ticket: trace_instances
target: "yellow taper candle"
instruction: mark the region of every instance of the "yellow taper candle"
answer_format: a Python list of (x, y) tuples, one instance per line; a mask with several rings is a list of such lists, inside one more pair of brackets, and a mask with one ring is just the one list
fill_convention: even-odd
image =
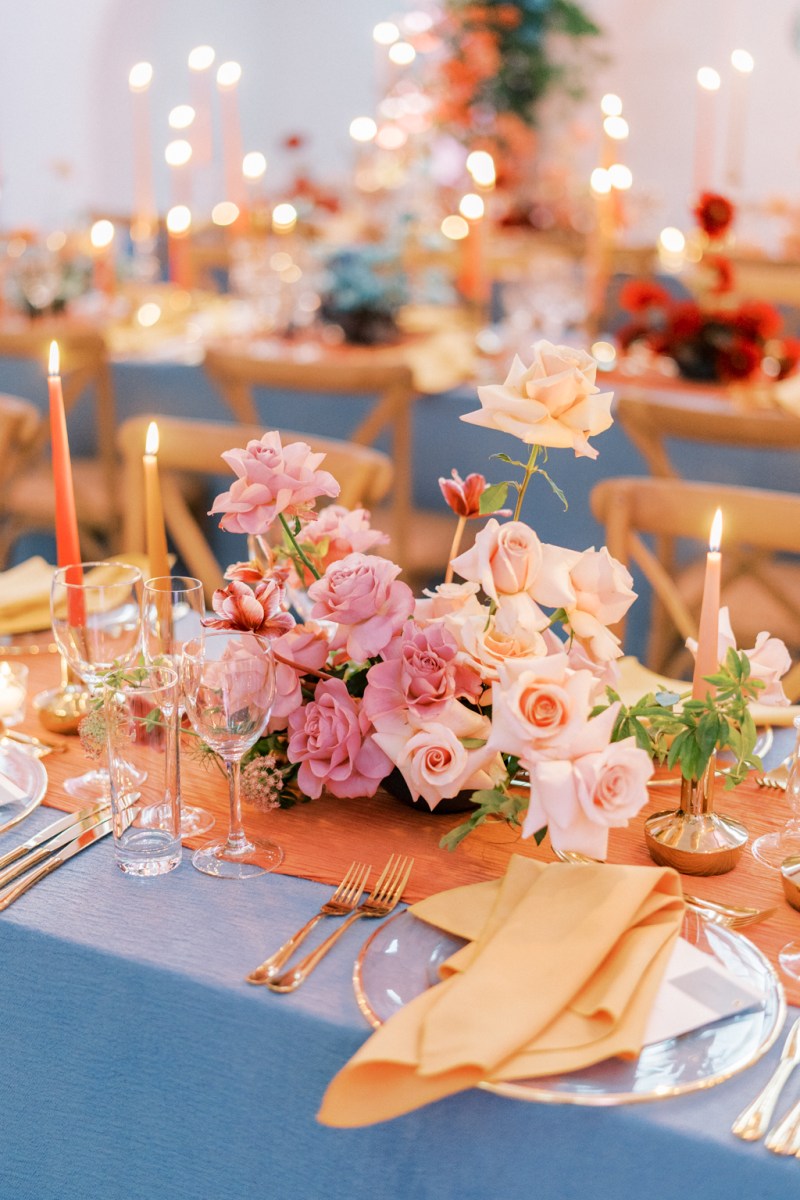
[(158, 428), (156, 422), (151, 422), (148, 428), (146, 439), (145, 454), (143, 458), (145, 491), (146, 535), (147, 548), (151, 577), (170, 576), (167, 545), (157, 459), (159, 440)]
[(692, 694), (693, 699), (703, 699), (707, 693), (715, 694), (715, 688), (705, 681), (705, 677), (716, 673), (719, 666), (719, 622), (721, 579), (721, 557), (720, 549), (722, 529), (722, 512), (717, 509), (712, 523), (706, 565)]

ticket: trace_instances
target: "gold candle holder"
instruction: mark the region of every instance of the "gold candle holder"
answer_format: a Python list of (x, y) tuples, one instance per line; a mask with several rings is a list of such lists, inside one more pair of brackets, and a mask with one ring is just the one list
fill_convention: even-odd
[(747, 829), (738, 821), (713, 811), (716, 764), (716, 754), (712, 756), (702, 776), (697, 779), (682, 779), (679, 810), (660, 812), (652, 815), (645, 822), (645, 835), (648, 852), (656, 864), (672, 867), (682, 874), (708, 876), (723, 874), (735, 868), (748, 840)]
[(71, 670), (64, 657), (60, 656), (61, 680), (58, 687), (39, 693), (34, 697), (33, 704), (37, 712), (40, 722), (47, 731), (65, 735), (77, 734), (80, 721), (90, 710), (91, 695), (83, 683), (79, 681)]

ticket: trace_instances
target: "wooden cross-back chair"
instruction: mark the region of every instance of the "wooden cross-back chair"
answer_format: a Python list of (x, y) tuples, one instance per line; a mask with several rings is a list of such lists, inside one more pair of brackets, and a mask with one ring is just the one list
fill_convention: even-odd
[[(148, 415), (130, 418), (121, 425), (117, 438), (123, 461), (123, 487), (125, 498), (123, 540), (124, 550), (145, 552), (145, 516), (142, 461), (149, 421), (157, 421), (159, 433), (158, 459), (166, 528), (189, 573), (202, 581), (208, 601), (214, 590), (222, 584), (222, 569), (207, 539), (217, 519), (203, 513), (197, 518), (186, 495), (186, 478), (233, 476), (221, 456), (223, 452), (261, 438), (264, 431), (263, 425), (237, 424)], [(392, 465), (388, 456), (373, 448), (280, 429), (281, 442), (304, 441), (315, 452), (326, 454), (323, 468), (333, 474), (342, 487), (336, 502), (352, 508), (361, 504), (370, 509), (388, 493), (392, 479)], [(240, 557), (247, 557), (243, 542)]]
[[(662, 478), (682, 478), (674, 443), (682, 441), (707, 446), (711, 457), (716, 448), (741, 449), (752, 451), (800, 453), (800, 418), (784, 411), (745, 406), (721, 395), (709, 395), (697, 387), (688, 392), (674, 393), (633, 390), (620, 396), (616, 411), (617, 419), (630, 439), (642, 454), (652, 474)], [(762, 550), (755, 547), (732, 546), (727, 557), (729, 573), (758, 578), (764, 590), (774, 585), (780, 591), (783, 585), (776, 570)], [(655, 548), (663, 566), (668, 572), (676, 569), (674, 545), (671, 538), (659, 538)], [(664, 656), (667, 647), (660, 641), (666, 625), (656, 620), (648, 656), (656, 661)]]
[(7, 491), (23, 469), (37, 441), (42, 424), (42, 418), (37, 406), (16, 396), (0, 394), (0, 567), (4, 564), (9, 550), (19, 534), (13, 514), (6, 510), (4, 499)]
[[(50, 341), (58, 341), (63, 395), (67, 420), (79, 399), (91, 388), (94, 396), (96, 448), (94, 457), (73, 456), (72, 465), (77, 517), (85, 557), (103, 557), (116, 547), (119, 524), (114, 391), (103, 335), (93, 330), (77, 330), (56, 321), (17, 328), (0, 326), (0, 357), (26, 360), (41, 366), (42, 411), (46, 413), (46, 380)], [(13, 541), (28, 531), (50, 531), (54, 528), (55, 500), (49, 456), (50, 428), (47, 418), (41, 420), (25, 452), (25, 458), (3, 490), (0, 502), (4, 531), (0, 547), (0, 562)]]
[(391, 536), (391, 556), (403, 567), (411, 566), (410, 526), (412, 507), (412, 406), (417, 396), (411, 370), (405, 363), (381, 361), (380, 352), (367, 351), (325, 356), (317, 361), (301, 362), (287, 358), (266, 358), (245, 350), (208, 348), (204, 362), (205, 370), (235, 418), (240, 422), (255, 423), (261, 419), (254, 400), (253, 389), (375, 397), (375, 402), (355, 428), (340, 431), (349, 442), (371, 447), (385, 429), (390, 432), (394, 480), (387, 507), (388, 525), (386, 530)]
[[(651, 646), (655, 641), (662, 653), (659, 659), (648, 656), (648, 666), (665, 673), (686, 667), (679, 654), (687, 637), (696, 637), (702, 593), (705, 554), (714, 513), (719, 506), (723, 514), (723, 567), (722, 604), (729, 604), (734, 633), (740, 648), (749, 648), (762, 629), (784, 639), (796, 659), (800, 645), (800, 566), (775, 556), (800, 554), (800, 495), (759, 489), (670, 479), (623, 477), (601, 481), (592, 489), (590, 501), (593, 514), (604, 527), (608, 551), (625, 565), (639, 567), (661, 605), (651, 613)], [(699, 558), (683, 572), (668, 571), (645, 539), (690, 539), (699, 543)], [(759, 575), (745, 575), (740, 565), (748, 560), (740, 557), (733, 571), (727, 569), (733, 557), (731, 548), (751, 548), (767, 554), (776, 571), (766, 587)], [(800, 664), (793, 666), (784, 687), (793, 699), (800, 695)], [(662, 624), (659, 638), (653, 639), (652, 622)], [(615, 630), (624, 639), (624, 620)]]

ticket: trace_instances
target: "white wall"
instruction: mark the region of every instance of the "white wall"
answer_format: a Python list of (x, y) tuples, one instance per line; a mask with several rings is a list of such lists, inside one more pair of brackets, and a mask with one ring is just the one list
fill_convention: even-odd
[[(245, 148), (262, 149), (281, 172), (280, 136), (296, 128), (314, 134), (308, 156), (319, 176), (342, 174), (353, 152), (346, 130), (351, 116), (372, 110), (375, 98), (372, 24), (393, 11), (389, 0), (120, 0), (0, 0), (0, 170), (5, 186), (0, 202), (0, 225), (58, 226), (90, 208), (130, 210), (132, 193), (128, 68), (139, 59), (150, 59), (156, 68), (152, 94), (154, 141), (161, 148), (168, 138), (166, 117), (171, 106), (189, 99), (188, 49), (203, 41), (215, 46), (219, 60), (235, 57), (244, 66), (240, 95)], [(723, 188), (731, 74), (728, 54), (739, 43), (756, 57), (744, 137), (744, 199), (754, 201), (781, 194), (800, 204), (800, 135), (797, 118), (800, 95), (800, 58), (797, 47), (798, 0), (591, 0), (589, 5), (608, 32), (604, 47), (609, 59), (592, 84), (593, 101), (571, 126), (581, 165), (593, 165), (599, 122), (596, 100), (607, 89), (621, 93), (632, 132), (624, 152), (635, 178), (634, 206), (649, 229), (686, 222), (691, 180), (697, 67), (708, 62), (723, 73), (723, 90), (719, 95), (714, 183)], [(167, 168), (158, 162), (158, 189), (161, 206), (167, 204)]]

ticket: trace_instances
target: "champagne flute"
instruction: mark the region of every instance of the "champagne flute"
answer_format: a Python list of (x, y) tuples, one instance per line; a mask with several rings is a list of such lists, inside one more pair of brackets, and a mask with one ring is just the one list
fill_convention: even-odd
[(283, 859), (283, 850), (272, 842), (248, 838), (242, 824), (240, 786), (241, 759), (262, 735), (267, 726), (275, 692), (275, 667), (269, 643), (257, 634), (233, 630), (207, 631), (184, 646), (181, 665), (183, 700), (186, 712), (195, 731), (225, 762), (229, 782), (230, 804), (230, 825), (226, 840), (207, 844), (196, 851), (192, 860), (194, 867), (205, 873), (222, 878), (245, 879), (274, 870)]
[(781, 830), (765, 834), (756, 839), (752, 846), (752, 853), (757, 860), (769, 867), (778, 870), (786, 859), (800, 854), (800, 717), (796, 717), (793, 722), (795, 733), (795, 743), (794, 754), (786, 783), (785, 794), (792, 814)]
[[(87, 562), (56, 568), (51, 585), (51, 610), (53, 634), (62, 656), (88, 687), (93, 696), (98, 696), (107, 673), (132, 666), (140, 650), (142, 576), (139, 569), (128, 564), (113, 562)], [(101, 768), (64, 781), (64, 788), (71, 796), (91, 800), (108, 798), (110, 794), (108, 769)]]
[[(144, 587), (143, 612), (143, 644), (145, 660), (150, 664), (167, 661), (179, 672), (182, 651), (185, 644), (201, 635), (205, 606), (202, 582), (194, 577), (178, 576), (148, 578)], [(181, 803), (180, 810), (181, 814), (180, 829), (182, 838), (194, 837), (208, 832), (214, 824), (214, 817), (207, 809)], [(180, 795), (180, 759), (179, 755), (178, 791)], [(182, 701), (179, 708), (181, 716), (184, 712)]]

